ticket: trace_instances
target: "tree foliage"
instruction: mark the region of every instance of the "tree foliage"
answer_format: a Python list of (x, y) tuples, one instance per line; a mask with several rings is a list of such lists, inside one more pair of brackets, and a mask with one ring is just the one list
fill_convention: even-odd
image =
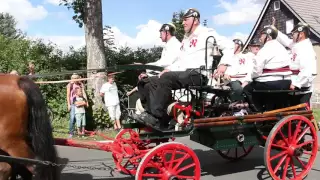
[(74, 12), (74, 14), (72, 18), (75, 22), (77, 22), (80, 28), (83, 27), (85, 11), (85, 6), (86, 0), (60, 0), (60, 5), (66, 6), (70, 11), (71, 8)]
[(23, 36), (22, 31), (16, 28), (17, 23), (14, 17), (8, 13), (0, 13), (0, 34), (6, 37), (15, 39), (19, 38)]
[(176, 37), (179, 41), (183, 41), (182, 40), (184, 36), (184, 28), (182, 22), (183, 24), (183, 19), (184, 11), (181, 10), (173, 13), (172, 22), (176, 27)]

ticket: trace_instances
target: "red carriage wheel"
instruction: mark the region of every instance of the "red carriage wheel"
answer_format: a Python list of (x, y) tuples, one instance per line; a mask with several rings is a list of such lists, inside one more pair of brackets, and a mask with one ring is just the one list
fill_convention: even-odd
[(254, 146), (250, 146), (248, 147), (241, 147), (233, 148), (226, 150), (217, 150), (217, 153), (222, 157), (225, 159), (233, 161), (239, 160), (245, 157), (253, 150)]
[(139, 134), (135, 131), (131, 129), (123, 129), (116, 135), (114, 144), (117, 145), (117, 150), (113, 150), (112, 155), (113, 158), (118, 170), (119, 171), (125, 174), (135, 175), (133, 174), (135, 174), (139, 164), (144, 155), (148, 152), (148, 149), (153, 147), (147, 147), (149, 143), (145, 142), (144, 142), (139, 139)]
[(264, 152), (264, 160), (267, 170), (272, 178), (275, 180), (283, 180), (288, 179), (295, 180), (302, 179), (308, 174), (312, 167), (316, 159), (318, 143), (317, 133), (313, 124), (310, 120), (303, 116), (297, 115), (291, 115), (293, 116), (288, 116), (279, 121), (273, 128), (269, 134)]
[(199, 160), (198, 160), (197, 156), (192, 149), (181, 143), (175, 142), (167, 142), (155, 147), (146, 154), (143, 158), (137, 170), (137, 173), (134, 180), (156, 179), (165, 180), (186, 180), (184, 179), (191, 180), (200, 180), (201, 173), (201, 169)]

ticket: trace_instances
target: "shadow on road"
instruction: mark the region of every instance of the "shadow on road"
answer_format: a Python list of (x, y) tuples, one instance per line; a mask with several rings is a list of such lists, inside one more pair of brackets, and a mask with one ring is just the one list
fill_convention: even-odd
[(222, 158), (216, 151), (212, 150), (204, 151), (200, 149), (196, 149), (194, 150), (198, 157), (200, 161), (202, 169), (202, 176), (209, 175), (216, 176), (214, 177), (220, 176), (247, 171), (250, 171), (256, 169), (260, 169), (260, 171), (257, 178), (260, 180), (268, 179), (267, 175), (268, 175), (264, 166), (263, 152), (263, 148), (257, 147), (255, 147), (253, 151), (246, 157), (240, 160), (236, 161), (229, 161), (225, 159)]

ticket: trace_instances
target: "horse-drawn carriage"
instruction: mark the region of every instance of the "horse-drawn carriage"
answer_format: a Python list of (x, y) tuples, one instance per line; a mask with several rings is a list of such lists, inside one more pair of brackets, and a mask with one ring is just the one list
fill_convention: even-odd
[[(123, 173), (130, 175), (134, 175), (136, 180), (140, 180), (149, 178), (170, 180), (187, 179), (201, 180), (201, 169), (200, 162), (195, 152), (189, 147), (181, 143), (173, 141), (178, 137), (189, 136), (191, 140), (216, 150), (220, 156), (231, 161), (242, 159), (250, 153), (254, 146), (264, 146), (264, 160), (267, 171), (273, 179), (303, 179), (309, 172), (316, 159), (318, 148), (318, 139), (317, 135), (318, 127), (313, 117), (312, 112), (307, 104), (290, 105), (288, 94), (296, 91), (285, 90), (279, 91), (255, 91), (265, 98), (263, 98), (264, 109), (259, 112), (252, 112), (246, 103), (235, 104), (231, 103), (229, 95), (231, 90), (222, 86), (203, 85), (199, 86), (189, 86), (186, 90), (192, 98), (185, 102), (173, 102), (168, 111), (171, 116), (169, 123), (159, 127), (151, 126), (135, 118), (131, 118), (131, 122), (123, 125), (124, 129), (120, 131), (112, 142), (98, 142), (78, 141), (70, 139), (55, 139), (55, 145), (61, 145), (97, 149), (111, 152), (117, 169)], [(18, 86), (25, 87), (28, 97), (28, 101), (32, 101), (30, 112), (37, 119), (34, 123), (38, 131), (44, 135), (49, 132), (38, 128), (36, 123), (44, 122), (43, 118), (47, 119), (45, 106), (40, 97), (39, 90), (35, 92), (39, 98), (33, 102), (30, 94), (35, 87), (29, 88), (25, 85), (31, 86), (29, 82)], [(128, 66), (116, 67), (120, 70), (148, 68), (148, 66), (132, 65)], [(33, 138), (40, 142), (47, 143), (46, 148), (51, 144), (35, 134)], [(34, 148), (46, 156), (45, 151), (41, 151), (34, 142)], [(56, 162), (50, 162), (50, 158), (42, 159), (49, 165)], [(173, 121), (180, 128), (170, 128)], [(35, 113), (39, 109), (43, 113)], [(22, 110), (20, 114), (27, 115)], [(34, 104), (38, 108), (31, 108)], [(205, 67), (199, 70), (207, 70)], [(33, 157), (25, 155), (24, 157)]]
[[(170, 106), (171, 122), (166, 125), (159, 127), (151, 126), (135, 118), (131, 118), (131, 122), (123, 125), (124, 127), (115, 138), (113, 142), (108, 144), (100, 142), (88, 143), (58, 139), (56, 144), (92, 148), (111, 151), (117, 169), (126, 174), (134, 175), (137, 180), (152, 178), (157, 179), (200, 179), (201, 173), (201, 167), (197, 156), (191, 148), (181, 143), (173, 141), (178, 137), (189, 136), (191, 140), (216, 150), (221, 157), (231, 161), (242, 159), (250, 153), (254, 146), (265, 146), (264, 157), (266, 169), (273, 179), (301, 179), (307, 175), (316, 159), (318, 147), (317, 131), (318, 127), (307, 104), (302, 104), (290, 106), (289, 93), (295, 93), (289, 90), (275, 91), (255, 91), (264, 97), (264, 109), (260, 112), (252, 112), (246, 103), (238, 104), (232, 104), (229, 99), (230, 89), (226, 88), (202, 85), (204, 86), (191, 86), (186, 89), (192, 98), (187, 102), (175, 102)], [(178, 123), (180, 128), (170, 128), (172, 122)], [(248, 113), (239, 114), (243, 110)], [(297, 166), (303, 167), (299, 171)]]

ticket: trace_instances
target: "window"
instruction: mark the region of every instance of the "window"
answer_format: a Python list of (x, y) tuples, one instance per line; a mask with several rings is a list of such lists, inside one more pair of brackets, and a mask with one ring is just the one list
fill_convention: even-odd
[(280, 9), (280, 0), (279, 2), (278, 0), (274, 2), (274, 10), (276, 11)]
[(292, 30), (294, 27), (294, 20), (292, 19), (290, 19), (286, 21), (286, 33), (289, 34)]

